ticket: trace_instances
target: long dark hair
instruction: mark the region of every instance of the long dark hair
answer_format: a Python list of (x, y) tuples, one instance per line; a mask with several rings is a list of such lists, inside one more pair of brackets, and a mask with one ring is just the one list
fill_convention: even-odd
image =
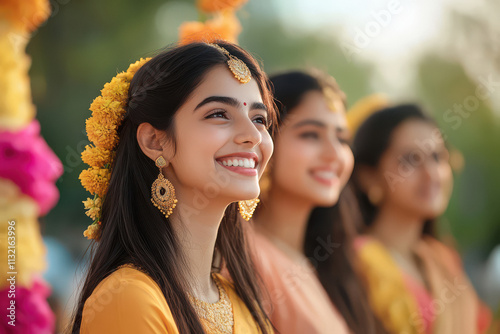
[[(131, 263), (144, 270), (159, 286), (169, 306), (180, 333), (204, 333), (202, 325), (186, 294), (185, 266), (179, 241), (170, 222), (150, 201), (150, 188), (157, 176), (158, 170), (153, 161), (146, 156), (139, 147), (136, 136), (138, 126), (145, 122), (165, 131), (174, 142), (176, 135), (173, 122), (176, 112), (200, 83), (207, 71), (217, 65), (226, 64), (228, 58), (216, 49), (204, 43), (193, 43), (183, 46), (173, 47), (157, 55), (136, 72), (130, 85), (125, 119), (119, 129), (119, 142), (107, 193), (102, 206), (102, 231), (99, 242), (92, 244), (90, 265), (78, 302), (72, 324), (72, 333), (78, 333), (80, 329), (84, 304), (99, 283), (122, 264)], [(260, 303), (260, 293), (255, 279), (253, 265), (247, 251), (247, 246), (235, 202), (227, 208), (219, 229), (216, 246), (233, 281), (236, 292), (245, 304), (263, 333), (268, 333), (266, 326), (268, 319)], [(270, 111), (271, 120), (275, 117), (275, 109), (266, 77), (256, 62), (246, 51), (235, 45), (224, 42), (216, 42), (234, 56), (246, 63), (259, 87), (263, 101)]]
[[(365, 290), (354, 269), (351, 258), (351, 244), (356, 230), (353, 224), (357, 220), (349, 215), (356, 212), (350, 206), (356, 204), (351, 189), (346, 188), (342, 191), (338, 203), (334, 206), (326, 208), (317, 207), (313, 210), (308, 220), (304, 242), (305, 255), (309, 258), (315, 267), (320, 281), (332, 302), (341, 314), (353, 333), (384, 333), (383, 328), (373, 314), (369, 306)], [(289, 113), (293, 113), (293, 109), (300, 104), (301, 100), (305, 94), (311, 91), (323, 92), (325, 87), (332, 89), (345, 105), (345, 96), (333, 78), (318, 71), (308, 73), (296, 71), (270, 77), (274, 87), (274, 93), (279, 112), (280, 120), (284, 121)], [(327, 242), (333, 249), (328, 249), (329, 256), (318, 258), (318, 251)]]
[[(360, 166), (376, 167), (385, 151), (389, 148), (394, 131), (403, 123), (410, 120), (417, 120), (436, 125), (435, 121), (423, 111), (421, 107), (415, 104), (403, 104), (396, 106), (388, 107), (376, 112), (366, 119), (360, 126), (355, 135), (352, 146), (355, 162), (354, 172), (351, 179), (360, 207), (363, 221), (362, 230), (367, 227), (372, 225), (378, 212), (378, 208), (370, 202), (367, 195), (363, 190), (357, 179)], [(432, 236), (436, 237), (435, 221), (431, 219), (424, 222), (423, 233)]]

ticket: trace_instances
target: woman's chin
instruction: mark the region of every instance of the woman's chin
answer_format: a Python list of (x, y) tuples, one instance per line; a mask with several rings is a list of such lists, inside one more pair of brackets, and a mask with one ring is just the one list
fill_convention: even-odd
[(313, 199), (312, 200), (314, 204), (314, 206), (319, 207), (328, 207), (333, 206), (337, 204), (339, 199), (339, 194), (332, 194), (328, 196), (323, 196), (319, 197), (317, 196)]
[(253, 190), (255, 191), (250, 191), (242, 193), (240, 193), (234, 197), (237, 199), (233, 200), (236, 202), (246, 200), (251, 200), (259, 197), (260, 193), (260, 190)]

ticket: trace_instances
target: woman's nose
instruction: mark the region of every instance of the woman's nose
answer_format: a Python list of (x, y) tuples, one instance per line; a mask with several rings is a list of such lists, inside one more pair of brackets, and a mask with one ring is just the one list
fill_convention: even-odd
[(339, 140), (335, 137), (326, 141), (323, 151), (323, 156), (326, 160), (331, 161), (339, 159), (339, 158), (341, 154), (342, 145)]
[(246, 144), (250, 146), (250, 147), (254, 147), (258, 145), (262, 142), (262, 136), (260, 132), (256, 127), (252, 120), (246, 117), (244, 119), (243, 117), (239, 120), (238, 120), (235, 126), (236, 134), (234, 138), (235, 143), (242, 145), (242, 144)]

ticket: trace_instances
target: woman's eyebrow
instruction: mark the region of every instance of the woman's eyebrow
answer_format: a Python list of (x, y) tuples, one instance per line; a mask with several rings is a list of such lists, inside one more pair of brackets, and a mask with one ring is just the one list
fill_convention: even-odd
[[(328, 127), (324, 122), (317, 120), (311, 119), (307, 119), (300, 122), (299, 122), (293, 126), (294, 129), (297, 128), (308, 125), (311, 125), (322, 128), (326, 128)], [(349, 133), (349, 131), (347, 127), (338, 125), (336, 126), (335, 127), (335, 131), (338, 133)]]
[(250, 107), (250, 110), (258, 109), (263, 110), (267, 112), (268, 110), (267, 106), (263, 103), (259, 102), (253, 102)]
[[(243, 105), (238, 100), (232, 97), (220, 96), (212, 96), (205, 98), (203, 101), (198, 104), (194, 110), (195, 111), (200, 108), (204, 105), (209, 103), (212, 102), (217, 102), (229, 105), (236, 108), (239, 108)], [(253, 102), (250, 107), (250, 109), (259, 109), (267, 111), (267, 107), (263, 103), (259, 102)]]
[(340, 133), (345, 133), (349, 135), (350, 135), (350, 131), (348, 127), (344, 126), (337, 126), (336, 129), (337, 132)]
[(313, 125), (319, 127), (325, 128), (327, 127), (326, 124), (320, 121), (311, 119), (307, 119), (297, 123), (293, 126), (293, 128), (297, 128), (308, 125)]
[(196, 106), (195, 111), (200, 108), (204, 105), (209, 103), (212, 102), (218, 102), (222, 103), (227, 104), (234, 107), (238, 107), (241, 105), (239, 101), (234, 98), (230, 97), (220, 96), (211, 96), (206, 98)]

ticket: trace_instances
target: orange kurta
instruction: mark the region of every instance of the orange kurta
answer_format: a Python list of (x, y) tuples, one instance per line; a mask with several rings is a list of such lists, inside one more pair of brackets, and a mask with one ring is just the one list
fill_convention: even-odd
[(265, 237), (249, 228), (247, 233), (256, 268), (264, 283), (268, 294), (264, 296), (263, 305), (277, 331), (285, 334), (313, 334), (326, 333), (345, 334), (350, 332), (343, 318), (331, 302), (326, 292), (323, 288), (313, 268), (305, 256), (292, 258)]
[[(146, 274), (130, 266), (120, 268), (103, 280), (96, 288), (86, 302), (84, 307), (80, 333), (87, 334), (105, 333), (110, 334), (116, 333), (125, 334), (157, 334), (162, 333), (175, 334), (179, 333), (169, 307), (158, 285)], [(260, 332), (248, 309), (235, 292), (232, 284), (221, 276), (217, 275), (222, 285), (231, 300), (234, 320), (234, 334), (248, 334)]]

